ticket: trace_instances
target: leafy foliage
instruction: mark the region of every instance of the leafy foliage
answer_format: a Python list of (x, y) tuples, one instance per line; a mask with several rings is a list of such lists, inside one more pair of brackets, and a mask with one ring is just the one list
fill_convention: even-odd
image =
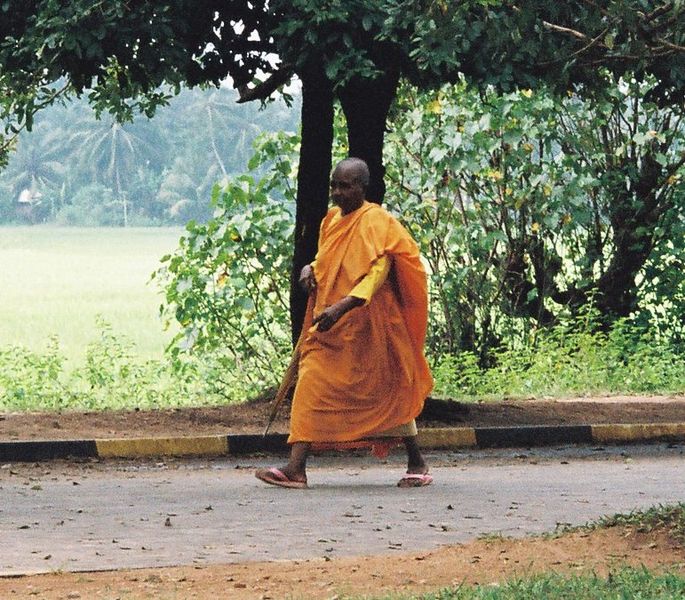
[(134, 345), (124, 337), (116, 334), (107, 322), (99, 321), (100, 336), (87, 346), (85, 364), (74, 369), (69, 369), (57, 339), (52, 337), (44, 351), (30, 351), (20, 346), (0, 349), (0, 411), (13, 411), (108, 410), (208, 405), (244, 399), (248, 391), (242, 379), (234, 374), (225, 374), (226, 381), (230, 388), (230, 396), (216, 394), (216, 386), (212, 384), (216, 375), (220, 372), (220, 366), (211, 360), (202, 362), (188, 359), (174, 365), (167, 360), (140, 360)]
[(31, 407), (38, 407), (50, 410), (57, 410), (69, 405), (72, 396), (65, 388), (61, 379), (64, 368), (64, 361), (60, 354), (57, 340), (54, 338), (49, 341), (45, 353), (35, 353), (19, 346), (10, 347), (0, 350), (0, 405), (4, 409), (25, 409)]
[(616, 322), (608, 333), (599, 331), (591, 318), (563, 321), (549, 330), (539, 331), (532, 337), (517, 341), (509, 340), (496, 351), (489, 367), (481, 366), (478, 355), (468, 351), (433, 357), (433, 370), (436, 383), (436, 394), (452, 398), (481, 398), (561, 396), (614, 393), (663, 393), (681, 390), (685, 369), (685, 356), (671, 344), (655, 337), (654, 333), (628, 322), (622, 321)]
[(658, 79), (659, 83), (651, 95), (665, 103), (677, 104), (685, 89), (685, 44), (685, 8), (680, 2), (645, 2), (641, 0), (621, 0), (603, 4), (575, 0), (551, 3), (540, 0), (516, 4), (502, 0), (473, 0), (464, 2), (393, 0), (387, 3), (388, 23), (400, 30), (407, 27), (412, 32), (405, 51), (417, 68), (417, 79), (441, 82), (453, 81), (461, 73), (471, 82), (484, 86), (493, 85), (503, 91), (538, 87), (542, 83), (560, 93), (581, 88), (590, 95), (603, 89), (603, 70), (607, 69), (617, 78), (633, 73)]
[(190, 222), (175, 254), (162, 258), (165, 266), (155, 274), (164, 283), (166, 303), (162, 313), (181, 324), (182, 329), (170, 346), (171, 356), (177, 361), (186, 353), (211, 356), (221, 364), (226, 372), (238, 372), (254, 384), (270, 384), (276, 382), (277, 366), (289, 352), (289, 320), (288, 303), (283, 291), (288, 287), (290, 267), (287, 257), (293, 229), (292, 207), (294, 191), (290, 183), (294, 175), (297, 137), (279, 134), (263, 138), (250, 164), (253, 169), (267, 169), (262, 178), (245, 175), (230, 181), (223, 189), (216, 187), (213, 194), (214, 217), (204, 224)]
[[(218, 84), (229, 76), (244, 99), (265, 98), (297, 74), (305, 80), (308, 73), (322, 69), (329, 82), (341, 88), (354, 79), (373, 80), (388, 74), (402, 74), (424, 84), (439, 85), (463, 75), (479, 86), (494, 84), (503, 90), (547, 84), (563, 92), (580, 84), (590, 91), (603, 87), (600, 65), (619, 76), (629, 73), (656, 77), (660, 84), (651, 92), (663, 102), (676, 104), (685, 90), (685, 22), (682, 3), (646, 3), (639, 0), (623, 0), (606, 7), (575, 0), (552, 3), (537, 1), (517, 6), (501, 0), (472, 0), (456, 3), (428, 0), (328, 1), (196, 3), (180, 0), (133, 5), (123, 0), (108, 2), (106, 7), (88, 0), (76, 0), (67, 6), (51, 0), (32, 4), (7, 0), (0, 7), (0, 113), (7, 137), (0, 145), (3, 158), (21, 128), (31, 129), (35, 112), (64, 98), (85, 93), (99, 114), (107, 109), (121, 121), (130, 120), (137, 111), (150, 116), (184, 83), (190, 86)], [(268, 80), (255, 86), (261, 73)]]
[[(599, 197), (604, 211), (611, 209), (612, 188), (595, 174), (601, 171), (591, 160), (610, 160), (612, 153), (589, 153), (592, 146), (587, 135), (605, 117), (572, 97), (568, 107), (545, 94), (529, 92), (482, 98), (466, 87), (444, 88), (436, 97), (406, 90), (404, 110), (394, 116), (388, 146), (389, 203), (419, 240), (431, 274), (431, 314), (428, 347), (435, 370), (438, 394), (455, 397), (555, 395), (594, 392), (643, 392), (681, 389), (685, 360), (672, 339), (650, 326), (651, 303), (643, 311), (604, 329), (596, 300), (569, 311), (551, 297), (553, 287), (602, 270), (598, 262), (611, 260), (610, 218), (596, 208)], [(205, 225), (191, 224), (178, 252), (166, 262), (167, 317), (176, 319), (185, 327), (172, 348), (175, 359), (187, 353), (224, 357), (226, 369), (240, 369), (255, 381), (273, 382), (287, 352), (287, 303), (275, 291), (286, 285), (284, 257), (293, 216), (281, 204), (273, 204), (272, 192), (289, 181), (283, 177), (292, 173), (296, 138), (267, 138), (251, 166), (272, 169), (264, 178), (243, 177), (215, 195), (216, 218)], [(521, 243), (526, 252), (541, 251), (530, 239), (544, 243), (545, 260), (556, 260), (556, 280), (545, 285), (528, 265), (523, 273), (534, 281), (525, 301), (546, 297), (539, 305), (553, 320), (518, 312), (510, 290), (512, 271), (510, 259)], [(599, 231), (608, 244), (591, 257), (581, 249), (593, 244)], [(666, 164), (678, 159), (677, 144), (661, 146)], [(560, 133), (559, 117), (577, 116), (576, 126)], [(630, 88), (626, 85), (610, 113), (624, 105)], [(343, 156), (342, 127), (338, 119), (338, 147)], [(587, 153), (586, 160), (577, 161), (576, 147)], [(523, 264), (536, 265), (535, 255)], [(276, 272), (263, 273), (276, 264)]]
[(678, 199), (682, 193), (683, 159), (680, 150), (685, 137), (681, 109), (663, 109), (643, 99), (651, 87), (634, 81), (613, 83), (608, 79), (606, 96), (584, 103), (574, 95), (561, 102), (539, 90), (500, 95), (490, 92), (482, 95), (463, 85), (444, 87), (436, 94), (421, 94), (407, 89), (386, 143), (389, 186), (388, 201), (420, 241), (430, 268), (433, 294), (430, 341), (435, 352), (474, 351), (482, 363), (502, 339), (514, 340), (537, 327), (551, 325), (567, 311), (574, 314), (593, 303), (606, 323), (640, 313), (642, 321), (659, 322), (655, 285), (664, 293), (665, 281), (681, 281), (672, 268), (667, 279), (660, 274), (662, 263), (680, 264), (682, 253), (678, 239), (683, 207)]

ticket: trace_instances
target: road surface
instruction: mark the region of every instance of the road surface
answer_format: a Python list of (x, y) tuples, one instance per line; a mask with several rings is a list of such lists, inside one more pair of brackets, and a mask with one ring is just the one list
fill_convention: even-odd
[(0, 575), (62, 570), (71, 571), (343, 556), (422, 551), (487, 535), (519, 536), (554, 530), (558, 524), (582, 524), (608, 514), (685, 501), (685, 445), (658, 445), (620, 448), (576, 448), (436, 453), (428, 456), (436, 483), (423, 489), (399, 489), (394, 485), (403, 472), (402, 455), (393, 455), (384, 464), (361, 455), (312, 457), (308, 490), (288, 490), (264, 485), (253, 477), (254, 468), (283, 461), (257, 458), (174, 461), (115, 461), (75, 463), (7, 464), (0, 466)]

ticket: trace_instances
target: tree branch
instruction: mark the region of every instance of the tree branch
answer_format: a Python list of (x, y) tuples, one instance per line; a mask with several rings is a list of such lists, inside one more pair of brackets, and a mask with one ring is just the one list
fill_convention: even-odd
[[(568, 34), (577, 39), (588, 42), (591, 41), (589, 37), (581, 32), (570, 28), (554, 24), (547, 21), (542, 21), (542, 25), (546, 28), (556, 32)], [(514, 5), (510, 8), (519, 14), (523, 11), (518, 7)]]
[(670, 42), (661, 38), (656, 38), (656, 41), (666, 47), (679, 52), (685, 52), (685, 46), (678, 45)]
[(264, 81), (259, 83), (254, 88), (249, 88), (247, 85), (238, 87), (239, 96), (238, 103), (243, 103), (255, 100), (265, 100), (275, 91), (290, 80), (294, 74), (294, 68), (292, 64), (283, 64), (280, 69), (274, 72)]

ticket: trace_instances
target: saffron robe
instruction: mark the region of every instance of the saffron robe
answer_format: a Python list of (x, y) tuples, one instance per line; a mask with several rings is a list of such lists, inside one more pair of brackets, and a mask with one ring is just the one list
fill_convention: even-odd
[[(369, 438), (410, 422), (420, 413), (433, 382), (423, 351), (427, 322), (427, 290), (426, 273), (420, 260), (418, 246), (398, 221), (379, 205), (366, 202), (359, 209), (341, 217), (338, 207), (330, 210), (321, 225), (318, 254), (314, 266), (317, 288), (315, 296), (309, 299), (301, 340), (298, 379), (292, 403), (289, 442), (344, 442)], [(367, 274), (375, 262), (385, 255), (392, 263), (388, 277), (368, 303), (350, 310), (328, 332), (320, 332), (311, 325), (313, 317), (347, 295)]]

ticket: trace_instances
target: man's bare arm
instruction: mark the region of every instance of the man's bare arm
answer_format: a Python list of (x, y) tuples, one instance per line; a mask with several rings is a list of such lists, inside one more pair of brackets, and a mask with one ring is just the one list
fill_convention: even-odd
[(352, 296), (346, 296), (331, 306), (327, 308), (312, 320), (313, 325), (318, 325), (318, 331), (323, 332), (327, 331), (333, 327), (344, 314), (356, 307), (363, 305), (365, 301), (363, 299)]

